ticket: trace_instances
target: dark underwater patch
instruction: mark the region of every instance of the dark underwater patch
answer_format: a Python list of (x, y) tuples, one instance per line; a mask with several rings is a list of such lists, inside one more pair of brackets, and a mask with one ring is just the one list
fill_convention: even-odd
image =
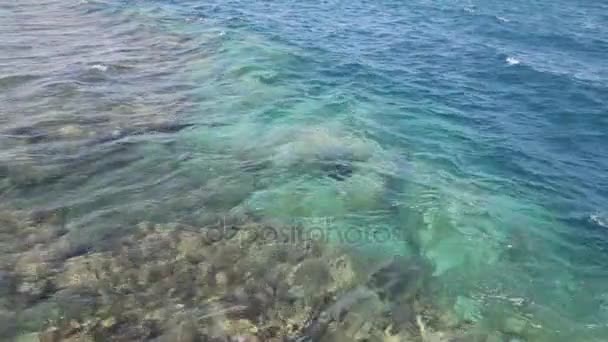
[(327, 176), (338, 181), (342, 181), (352, 176), (354, 171), (352, 163), (348, 161), (337, 161), (331, 162), (323, 163), (321, 169), (325, 172)]

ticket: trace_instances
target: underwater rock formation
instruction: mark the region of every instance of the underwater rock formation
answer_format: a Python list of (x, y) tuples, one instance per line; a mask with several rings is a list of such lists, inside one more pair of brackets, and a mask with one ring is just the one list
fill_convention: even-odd
[[(448, 327), (425, 291), (425, 280), (432, 272), (428, 264), (415, 258), (396, 258), (372, 267), (353, 258), (342, 249), (311, 240), (285, 243), (279, 239), (267, 240), (259, 233), (265, 229), (280, 231), (287, 228), (247, 218), (229, 223), (220, 239), (208, 228), (197, 228), (176, 224), (170, 225), (140, 224), (118, 241), (111, 249), (78, 255), (56, 252), (64, 236), (54, 235), (35, 245), (10, 250), (2, 248), (3, 267), (0, 271), (0, 287), (18, 310), (14, 317), (0, 305), (0, 317), (12, 323), (0, 324), (0, 332), (5, 336), (19, 332), (19, 339), (37, 338), (41, 341), (280, 341), (448, 341), (452, 338), (466, 336), (466, 325), (456, 323)], [(32, 224), (42, 225), (40, 232), (56, 224), (55, 215), (37, 214), (22, 222), (10, 215), (2, 215), (2, 230), (18, 235)]]
[(282, 166), (294, 166), (312, 171), (317, 170), (328, 177), (340, 181), (349, 178), (355, 171), (357, 163), (366, 162), (380, 149), (364, 139), (337, 132), (330, 132), (327, 128), (311, 127), (294, 133), (285, 141), (280, 141), (272, 158), (275, 164)]
[(341, 181), (351, 176), (354, 171), (354, 167), (351, 161), (345, 160), (337, 159), (332, 161), (322, 162), (320, 167), (327, 175), (329, 177), (336, 180)]

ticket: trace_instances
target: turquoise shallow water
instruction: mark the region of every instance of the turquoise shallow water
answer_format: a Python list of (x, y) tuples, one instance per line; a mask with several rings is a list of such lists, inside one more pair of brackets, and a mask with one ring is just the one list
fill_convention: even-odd
[(69, 237), (82, 250), (102, 250), (112, 238), (142, 220), (200, 225), (243, 212), (283, 223), (299, 223), (328, 242), (347, 245), (361, 255), (417, 255), (433, 265), (431, 286), (439, 304), (482, 330), (501, 330), (508, 319), (524, 322), (526, 338), (533, 341), (602, 341), (608, 339), (608, 91), (608, 7), (600, 2), (527, 2), (425, 1), (401, 2), (181, 1), (100, 1), (24, 2), (0, 5), (0, 197), (7, 208), (67, 210)]

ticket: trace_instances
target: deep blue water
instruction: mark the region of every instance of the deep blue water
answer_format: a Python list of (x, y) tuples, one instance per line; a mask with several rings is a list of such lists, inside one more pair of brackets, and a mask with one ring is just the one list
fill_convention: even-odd
[[(374, 227), (398, 228), (410, 238), (378, 245), (352, 246), (361, 253), (418, 254), (432, 262), (438, 302), (487, 330), (499, 329), (505, 317), (517, 316), (527, 322), (525, 337), (531, 341), (603, 341), (608, 339), (608, 29), (608, 3), (600, 1), (318, 1), (105, 1), (0, 4), (0, 161), (5, 169), (0, 189), (8, 207), (70, 207), (70, 232), (78, 242), (94, 249), (99, 238), (138, 220), (205, 222), (201, 216), (246, 210), (277, 220), (332, 218), (332, 230)], [(347, 174), (320, 178), (310, 157), (348, 155), (356, 167)], [(169, 119), (195, 125), (190, 129), (168, 134), (126, 134), (127, 129)], [(20, 183), (24, 168), (33, 175)]]

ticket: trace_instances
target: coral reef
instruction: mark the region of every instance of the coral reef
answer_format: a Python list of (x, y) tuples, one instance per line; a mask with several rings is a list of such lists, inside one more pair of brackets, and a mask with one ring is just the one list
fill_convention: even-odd
[[(141, 223), (106, 250), (80, 253), (65, 253), (65, 237), (55, 213), (32, 215), (26, 220), (19, 220), (13, 214), (2, 213), (0, 233), (28, 236), (31, 242), (12, 248), (2, 246), (2, 268), (0, 272), (0, 290), (4, 296), (0, 306), (0, 333), (3, 337), (12, 336), (19, 341), (198, 341), (450, 341), (467, 336), (468, 324), (447, 320), (429, 299), (426, 282), (433, 272), (429, 264), (420, 259), (400, 257), (380, 262), (357, 260), (343, 249), (311, 240), (294, 242), (264, 239), (259, 232), (271, 229), (278, 231), (286, 228), (248, 218), (242, 218), (226, 225), (220, 236), (209, 228), (196, 228), (177, 224), (167, 225)], [(34, 231), (31, 226), (44, 226)]]

